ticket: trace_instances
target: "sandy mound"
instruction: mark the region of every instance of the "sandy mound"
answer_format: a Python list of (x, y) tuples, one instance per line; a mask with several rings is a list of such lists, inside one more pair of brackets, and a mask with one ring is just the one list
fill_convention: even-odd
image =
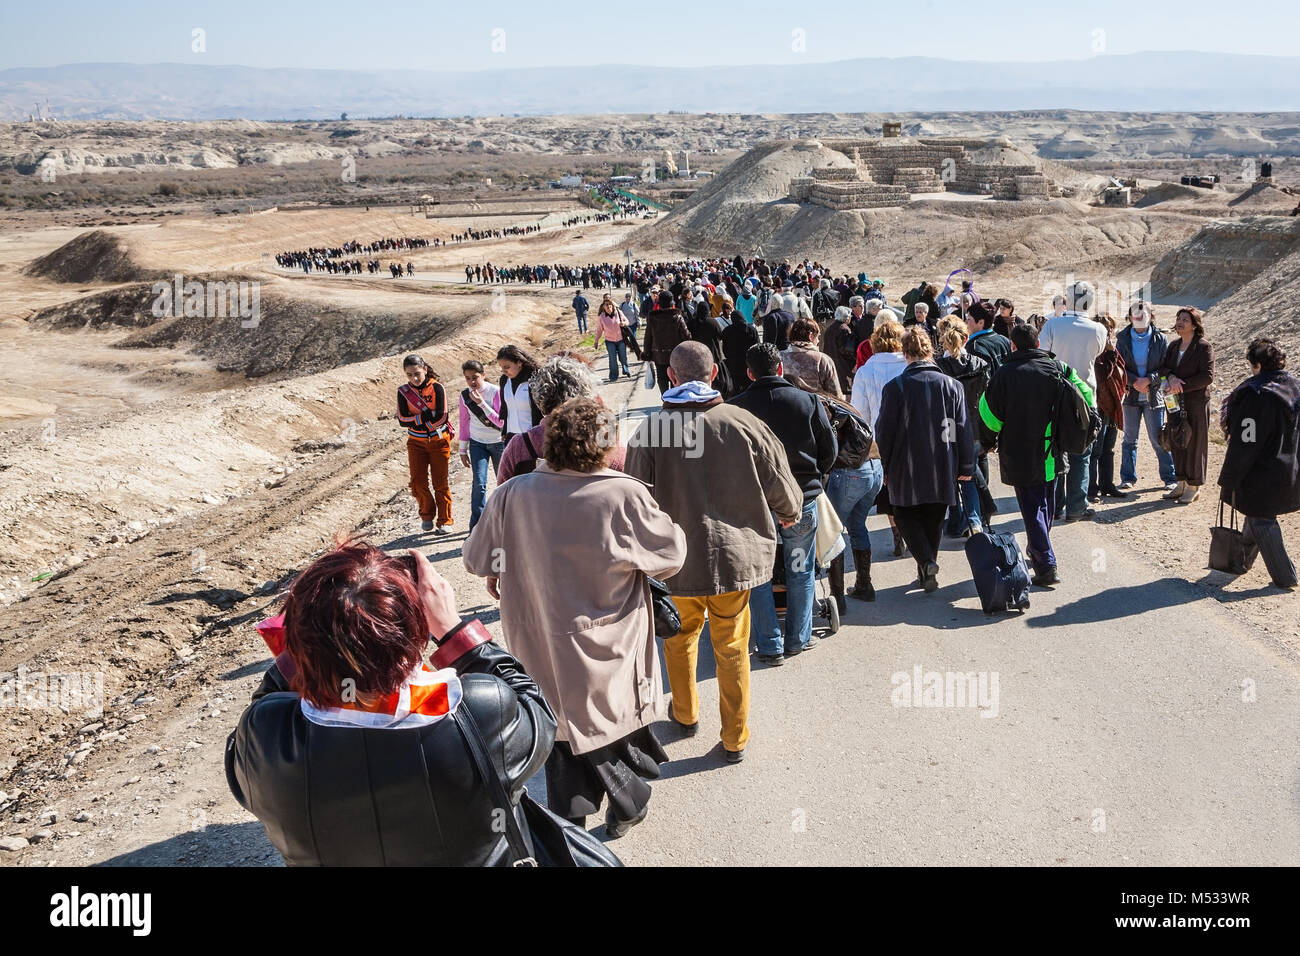
[[(852, 168), (852, 161), (842, 153), (819, 146), (809, 148), (800, 143), (780, 142), (757, 147), (732, 163), (718, 176), (679, 207), (664, 222), (657, 238), (674, 238), (686, 245), (700, 243), (712, 248), (715, 243), (746, 249), (768, 242), (801, 212), (801, 206), (788, 200), (791, 178), (810, 176), (812, 169), (823, 167)], [(831, 210), (817, 207), (826, 216), (816, 216), (818, 220), (832, 220)], [(856, 231), (861, 235), (860, 223)]]
[(1237, 209), (1258, 212), (1274, 211), (1278, 214), (1286, 214), (1300, 202), (1300, 197), (1284, 190), (1271, 183), (1254, 183), (1242, 193), (1230, 200), (1227, 205)]
[(1151, 274), (1152, 291), (1158, 298), (1173, 298), (1186, 303), (1209, 303), (1246, 284), (1300, 247), (1300, 218), (1276, 216), (1248, 216), (1229, 220), (1216, 220), (1206, 225), (1186, 242), (1166, 254), (1157, 264)]
[(1246, 347), (1256, 337), (1267, 335), (1279, 341), (1290, 356), (1300, 355), (1300, 301), (1294, 293), (1300, 285), (1300, 248), (1260, 273), (1257, 277), (1217, 303), (1206, 315), (1207, 335), (1216, 347), (1216, 377), (1227, 387), (1249, 373), (1244, 357)]
[(66, 283), (107, 282), (129, 282), (153, 278), (155, 274), (139, 265), (131, 247), (121, 237), (103, 230), (95, 230), (82, 234), (46, 255), (31, 262), (23, 271), (25, 275)]
[(1165, 203), (1187, 201), (1194, 202), (1214, 194), (1206, 190), (1191, 186), (1187, 186), (1175, 183), (1163, 183), (1158, 186), (1147, 190), (1140, 200), (1133, 205), (1138, 208), (1147, 208)]

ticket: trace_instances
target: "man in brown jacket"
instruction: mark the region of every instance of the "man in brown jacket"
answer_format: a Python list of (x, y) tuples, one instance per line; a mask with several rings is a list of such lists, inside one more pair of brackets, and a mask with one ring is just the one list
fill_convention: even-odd
[(625, 472), (650, 484), (657, 504), (686, 532), (687, 556), (680, 572), (666, 579), (683, 622), (678, 636), (663, 641), (672, 699), (668, 715), (690, 735), (697, 731), (699, 703), (696, 681), (698, 642), (707, 616), (710, 623), (720, 697), (721, 737), (728, 763), (741, 761), (748, 738), (749, 684), (749, 590), (771, 579), (777, 546), (772, 514), (788, 527), (801, 517), (803, 490), (789, 468), (786, 452), (769, 427), (743, 409), (725, 403), (712, 383), (718, 369), (707, 346), (685, 341), (672, 350), (668, 371), (672, 387), (664, 393), (664, 408), (646, 418), (628, 443)]

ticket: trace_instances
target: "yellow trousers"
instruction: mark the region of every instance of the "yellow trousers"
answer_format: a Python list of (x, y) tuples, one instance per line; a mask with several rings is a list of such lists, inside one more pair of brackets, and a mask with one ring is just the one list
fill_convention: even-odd
[(663, 642), (671, 692), (673, 717), (685, 725), (697, 723), (699, 714), (699, 697), (696, 684), (699, 639), (707, 616), (709, 622), (718, 684), (722, 742), (727, 751), (743, 750), (749, 738), (747, 721), (750, 703), (750, 672), (749, 651), (750, 631), (749, 590), (702, 597), (673, 596), (683, 624), (678, 635)]

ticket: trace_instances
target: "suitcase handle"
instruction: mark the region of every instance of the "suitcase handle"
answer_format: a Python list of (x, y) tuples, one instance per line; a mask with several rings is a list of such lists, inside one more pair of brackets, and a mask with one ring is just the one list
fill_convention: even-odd
[[(1237, 531), (1237, 512), (1235, 508), (1235, 491), (1232, 496), (1232, 502), (1229, 507), (1230, 515), (1230, 530)], [(1223, 516), (1224, 502), (1220, 499), (1218, 510), (1218, 526), (1224, 527)]]

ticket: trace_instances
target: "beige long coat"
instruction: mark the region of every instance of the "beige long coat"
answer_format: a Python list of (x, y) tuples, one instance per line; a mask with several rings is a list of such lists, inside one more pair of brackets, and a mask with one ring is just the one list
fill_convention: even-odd
[(660, 718), (663, 693), (646, 576), (661, 578), (677, 573), (686, 558), (685, 534), (657, 504), (643, 481), (606, 468), (591, 474), (553, 470), (542, 460), (533, 473), (516, 476), (494, 490), (464, 548), (464, 563), (470, 574), (500, 577), (501, 615), (506, 646), (538, 683), (558, 718), (557, 736), (579, 754), (613, 743)]

